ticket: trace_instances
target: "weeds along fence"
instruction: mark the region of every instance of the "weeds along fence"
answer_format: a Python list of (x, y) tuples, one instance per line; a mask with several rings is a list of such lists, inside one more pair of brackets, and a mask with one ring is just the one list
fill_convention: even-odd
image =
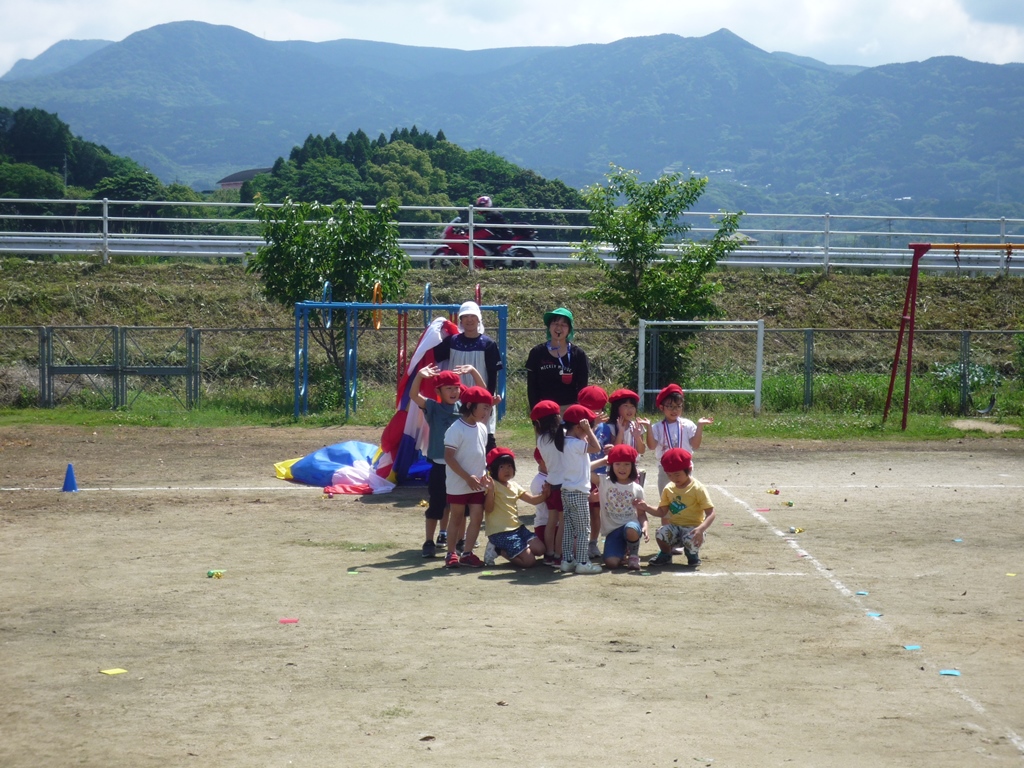
[[(8, 409), (70, 405), (89, 408), (151, 409), (220, 408), (240, 413), (285, 416), (292, 413), (294, 390), (294, 328), (155, 328), (104, 326), (0, 326), (0, 407)], [(842, 329), (765, 329), (761, 412), (827, 411), (882, 414), (895, 348), (897, 331)], [(948, 331), (918, 331), (915, 336), (911, 409), (914, 413), (1024, 415), (1024, 331)], [(692, 331), (661, 330), (650, 335), (646, 388), (657, 389), (674, 376), (685, 389), (752, 389), (755, 332), (709, 328)], [(356, 373), (360, 379), (354, 421), (382, 425), (393, 415), (398, 362), (398, 328), (361, 329)], [(610, 388), (637, 387), (636, 330), (581, 327), (574, 338), (590, 359), (591, 382)], [(545, 339), (542, 328), (508, 329), (506, 417), (525, 420), (527, 410), (525, 362), (529, 349)], [(344, 386), (322, 349), (310, 347), (310, 413), (344, 411)], [(751, 396), (693, 393), (686, 400), (690, 413), (751, 412)], [(658, 364), (667, 349), (681, 350), (682, 369), (674, 375)], [(410, 328), (410, 353), (419, 330)]]

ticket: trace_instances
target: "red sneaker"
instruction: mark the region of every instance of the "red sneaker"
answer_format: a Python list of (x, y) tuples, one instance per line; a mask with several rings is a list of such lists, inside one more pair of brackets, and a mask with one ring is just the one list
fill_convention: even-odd
[(459, 556), (456, 552), (452, 552), (447, 555), (445, 563), (445, 568), (460, 568), (460, 563)]
[(465, 552), (461, 557), (459, 561), (461, 564), (470, 567), (479, 568), (484, 566), (484, 562), (472, 552)]

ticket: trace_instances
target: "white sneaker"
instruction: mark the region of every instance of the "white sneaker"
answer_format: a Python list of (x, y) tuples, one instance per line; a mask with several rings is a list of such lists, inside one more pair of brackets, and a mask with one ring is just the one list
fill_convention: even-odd
[(497, 555), (497, 551), (494, 545), (489, 540), (488, 542), (484, 557), (484, 565), (489, 567), (495, 565)]
[(575, 573), (580, 574), (596, 574), (602, 572), (602, 565), (595, 563), (578, 563), (575, 568)]
[(564, 573), (571, 573), (576, 572), (577, 566), (575, 562), (563, 559), (559, 566), (559, 570)]

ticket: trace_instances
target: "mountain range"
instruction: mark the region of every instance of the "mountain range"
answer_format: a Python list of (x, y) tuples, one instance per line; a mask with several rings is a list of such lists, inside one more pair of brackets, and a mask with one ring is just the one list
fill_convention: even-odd
[(0, 79), (0, 106), (37, 107), (56, 113), (78, 134), (144, 164), (165, 181), (179, 180), (204, 189), (233, 171), (270, 165), (311, 134), (344, 136), (361, 128), (371, 137), (405, 126), (444, 132), (449, 140), (468, 148), (483, 147), (542, 174), (578, 186), (600, 180), (610, 162), (639, 170), (648, 178), (669, 169), (710, 175), (709, 203), (754, 211), (814, 198), (834, 211), (909, 205), (906, 201), (930, 200), (948, 215), (1010, 215), (1024, 199), (1024, 64), (991, 65), (953, 57), (867, 68), (831, 65), (796, 55), (761, 50), (725, 29), (698, 39), (665, 35), (567, 47), (507, 47), (468, 51), (352, 40), (271, 42), (231, 27), (177, 21), (138, 32), (121, 41), (62, 41), (31, 61), (20, 61)]

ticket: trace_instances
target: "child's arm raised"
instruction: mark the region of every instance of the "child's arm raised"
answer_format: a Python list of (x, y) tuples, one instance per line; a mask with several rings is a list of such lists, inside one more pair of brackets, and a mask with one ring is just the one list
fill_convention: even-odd
[(424, 410), (427, 399), (420, 392), (423, 380), (437, 375), (440, 371), (436, 366), (426, 365), (417, 372), (410, 389), (410, 398), (418, 406)]
[(582, 419), (578, 424), (584, 434), (584, 438), (587, 444), (587, 452), (590, 454), (601, 452), (602, 450), (600, 443), (595, 434), (588, 419)]
[(696, 431), (694, 435), (690, 440), (691, 447), (695, 450), (699, 448), (702, 442), (704, 425), (709, 425), (714, 423), (713, 417), (701, 417), (696, 424)]

